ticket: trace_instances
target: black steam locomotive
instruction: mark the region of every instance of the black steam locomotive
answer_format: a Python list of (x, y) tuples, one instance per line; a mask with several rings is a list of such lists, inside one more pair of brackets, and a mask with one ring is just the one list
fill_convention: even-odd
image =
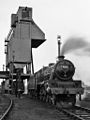
[(82, 87), (82, 84), (80, 80), (73, 80), (73, 76), (75, 72), (75, 68), (72, 62), (68, 60), (64, 59), (64, 56), (60, 56), (58, 62), (55, 64), (49, 64), (49, 66), (45, 67), (44, 67), (37, 72), (32, 76), (31, 77), (30, 82), (29, 80), (28, 88), (30, 95), (35, 96), (37, 96), (39, 99), (44, 100), (47, 102), (52, 102), (53, 104), (60, 103), (60, 104), (65, 102), (68, 103), (72, 103), (70, 104), (75, 105), (76, 101), (76, 95), (79, 95), (80, 100), (81, 98), (81, 94), (83, 94), (84, 90)]
[[(81, 100), (81, 94), (85, 93), (84, 92), (84, 89), (83, 89), (81, 80), (73, 80), (74, 72), (75, 74), (75, 69), (74, 64), (70, 61), (64, 58), (64, 56), (60, 56), (60, 52), (58, 56), (58, 61), (55, 63), (50, 63), (49, 66), (44, 67), (42, 68), (33, 75), (31, 77), (28, 84), (28, 90), (31, 96), (38, 97), (38, 98), (47, 102), (50, 102), (54, 104), (60, 103), (61, 104), (68, 103), (69, 105), (69, 103), (73, 105), (75, 105), (76, 101), (76, 95), (79, 95), (79, 99)], [(60, 45), (58, 48), (60, 49)]]

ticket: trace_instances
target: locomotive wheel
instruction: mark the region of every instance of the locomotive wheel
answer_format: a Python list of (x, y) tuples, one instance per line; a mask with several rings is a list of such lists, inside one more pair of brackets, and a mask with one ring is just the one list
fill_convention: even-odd
[(55, 95), (52, 95), (52, 96), (51, 100), (53, 105), (56, 105), (56, 100)]
[(52, 104), (52, 99), (50, 95), (49, 98), (49, 103)]
[(43, 100), (43, 96), (41, 94), (40, 96), (40, 100), (42, 101)]
[(75, 106), (76, 102), (76, 95), (73, 95), (72, 98), (72, 106)]
[(42, 102), (43, 98), (43, 89), (41, 89), (39, 95), (40, 93), (40, 99)]
[(46, 98), (43, 94), (43, 99), (41, 100), (45, 101)]
[(46, 101), (48, 104), (49, 100), (49, 95), (46, 95)]
[(75, 106), (76, 102), (76, 98), (74, 98), (72, 102), (72, 106)]

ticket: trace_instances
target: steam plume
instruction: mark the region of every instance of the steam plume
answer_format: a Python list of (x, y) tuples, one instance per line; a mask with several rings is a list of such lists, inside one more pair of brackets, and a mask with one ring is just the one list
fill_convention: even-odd
[[(64, 54), (72, 52), (74, 54), (79, 55), (77, 56), (82, 56), (86, 57), (86, 61), (87, 59), (86, 55), (87, 56), (90, 58), (90, 43), (86, 41), (83, 37), (71, 37), (67, 39), (67, 40), (62, 47), (61, 55), (65, 55)], [(80, 60), (78, 66), (77, 67), (78, 69), (79, 67), (78, 72), (80, 71), (80, 74), (79, 72), (80, 77), (85, 84), (86, 84), (90, 83), (89, 81), (90, 79), (88, 72), (90, 72), (88, 68), (90, 64), (89, 64), (88, 60), (87, 63), (85, 63), (85, 61)], [(85, 67), (84, 65), (84, 64), (86, 64)], [(82, 63), (83, 65), (82, 67)], [(83, 67), (83, 66), (84, 66), (84, 69)], [(83, 73), (84, 71), (84, 75)]]
[[(63, 55), (67, 53), (72, 52), (78, 49), (86, 48), (88, 46), (88, 42), (85, 41), (84, 38), (78, 37), (71, 37), (68, 39), (67, 40), (64, 44), (62, 48), (61, 55)], [(85, 51), (89, 51), (88, 50), (90, 51), (89, 47), (88, 49), (85, 49)]]
[(85, 53), (87, 53), (90, 57), (90, 44), (84, 49)]

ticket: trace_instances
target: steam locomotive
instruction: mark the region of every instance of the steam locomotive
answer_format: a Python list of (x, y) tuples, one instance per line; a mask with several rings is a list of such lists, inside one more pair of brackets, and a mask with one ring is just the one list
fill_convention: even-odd
[(73, 78), (75, 71), (75, 67), (73, 63), (69, 60), (65, 59), (65, 57), (60, 55), (60, 39), (58, 42), (58, 61), (55, 62), (57, 63), (50, 63), (49, 66), (44, 67), (42, 68), (38, 71), (35, 74), (31, 75), (30, 79), (28, 83), (28, 91), (30, 95), (30, 96), (39, 98), (39, 99), (44, 101), (49, 102), (55, 105), (59, 104), (62, 105), (66, 103), (66, 104), (70, 104), (74, 106), (76, 103), (76, 98), (77, 94), (79, 96), (79, 100), (81, 100), (81, 96), (84, 92), (84, 88), (82, 86), (82, 81), (80, 80), (74, 80)]
[(82, 82), (79, 80), (73, 80), (73, 76), (75, 72), (75, 68), (74, 64), (70, 61), (64, 58), (64, 56), (59, 56), (59, 60), (54, 64), (54, 63), (49, 64), (49, 66), (45, 67), (44, 67), (38, 71), (32, 76), (31, 77), (28, 85), (28, 89), (31, 96), (37, 96), (38, 98), (47, 102), (50, 102), (54, 104), (61, 103), (59, 104), (64, 103), (69, 103), (73, 105), (75, 105), (76, 101), (76, 95), (79, 95), (79, 99), (81, 100), (81, 94), (85, 93), (84, 92), (84, 90), (82, 86)]

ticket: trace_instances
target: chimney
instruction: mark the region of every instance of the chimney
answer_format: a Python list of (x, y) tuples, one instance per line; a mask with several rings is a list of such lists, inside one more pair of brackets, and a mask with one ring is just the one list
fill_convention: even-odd
[(57, 36), (58, 46), (58, 60), (62, 60), (66, 57), (60, 54), (61, 41), (61, 36), (59, 35)]
[(60, 57), (60, 50), (61, 43), (60, 39), (61, 41), (61, 36), (59, 35), (57, 36), (58, 46), (58, 60)]

